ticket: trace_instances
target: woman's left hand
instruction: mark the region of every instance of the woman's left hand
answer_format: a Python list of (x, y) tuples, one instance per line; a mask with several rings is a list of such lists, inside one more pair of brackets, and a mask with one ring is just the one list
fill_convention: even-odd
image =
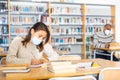
[(42, 64), (46, 62), (48, 62), (48, 60), (44, 58), (40, 59), (40, 62), (38, 63)]

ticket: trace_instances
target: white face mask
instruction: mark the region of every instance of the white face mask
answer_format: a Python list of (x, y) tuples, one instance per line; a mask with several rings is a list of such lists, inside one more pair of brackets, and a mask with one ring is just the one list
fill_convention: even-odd
[(31, 40), (33, 44), (38, 45), (42, 42), (42, 39), (38, 39), (35, 35)]
[(105, 30), (105, 34), (108, 35), (112, 34), (113, 33), (109, 30)]

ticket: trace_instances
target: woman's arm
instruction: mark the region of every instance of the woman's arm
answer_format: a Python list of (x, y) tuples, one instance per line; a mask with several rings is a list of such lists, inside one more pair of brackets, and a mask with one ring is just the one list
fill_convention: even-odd
[(52, 60), (58, 60), (59, 55), (58, 54), (58, 53), (53, 50), (52, 46), (48, 43), (44, 45), (44, 53), (49, 57), (47, 58), (51, 61)]
[(14, 38), (14, 39), (11, 43), (9, 49), (6, 59), (6, 61), (8, 64), (15, 63), (15, 64), (26, 63), (31, 64), (31, 59), (23, 58), (18, 58), (18, 56), (19, 48), (22, 43), (21, 44), (22, 38), (21, 37), (18, 37)]

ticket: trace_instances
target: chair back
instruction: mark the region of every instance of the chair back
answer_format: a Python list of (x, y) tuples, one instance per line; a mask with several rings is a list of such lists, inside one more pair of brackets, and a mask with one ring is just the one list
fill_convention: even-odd
[(120, 67), (107, 67), (109, 68), (105, 68), (100, 71), (99, 75), (99, 79), (97, 80), (120, 80)]
[(0, 61), (1, 66), (2, 65), (6, 65), (6, 57), (2, 57)]
[(96, 80), (96, 78), (92, 76), (81, 76), (77, 77), (62, 77), (52, 78), (48, 80)]

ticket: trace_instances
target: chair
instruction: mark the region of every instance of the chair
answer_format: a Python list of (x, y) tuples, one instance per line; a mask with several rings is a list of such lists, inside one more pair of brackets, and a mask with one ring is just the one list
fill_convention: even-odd
[(97, 80), (120, 80), (120, 67), (107, 67), (109, 68), (105, 68), (100, 71), (99, 75), (99, 79)]
[(111, 49), (108, 51), (111, 51), (111, 54), (101, 54), (101, 52), (97, 52), (96, 48), (95, 50), (94, 48), (94, 58), (96, 58), (96, 54), (108, 56), (112, 57), (111, 58), (112, 61), (113, 59), (113, 55), (118, 51), (120, 51), (120, 43), (116, 42), (114, 42), (110, 43), (110, 45), (109, 49)]
[(2, 57), (0, 61), (1, 66), (2, 65), (6, 65), (6, 57)]
[(92, 76), (78, 76), (80, 77), (76, 76), (78, 77), (63, 77), (51, 78), (48, 80), (96, 80), (96, 78)]

